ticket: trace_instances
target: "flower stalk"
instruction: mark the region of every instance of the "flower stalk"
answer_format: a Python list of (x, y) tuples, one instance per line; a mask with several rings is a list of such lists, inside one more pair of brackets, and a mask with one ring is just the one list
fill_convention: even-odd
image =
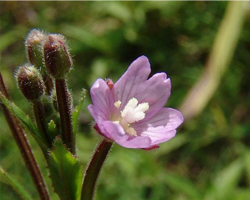
[(72, 117), (71, 110), (71, 97), (69, 92), (67, 88), (67, 84), (65, 79), (56, 79), (55, 82), (57, 98), (60, 116), (61, 125), (62, 131), (62, 138), (64, 142), (65, 142), (71, 153), (76, 154), (75, 139), (74, 135), (73, 134)]
[(47, 74), (42, 74), (43, 82), (44, 80), (45, 90), (45, 94), (49, 96), (50, 96), (54, 87), (53, 81), (52, 81), (51, 77)]
[(82, 190), (81, 200), (93, 200), (94, 196), (95, 187), (96, 185), (97, 179), (100, 173), (100, 171), (107, 156), (111, 148), (113, 143), (105, 139), (103, 139), (100, 143), (96, 149), (92, 158), (87, 168), (84, 179)]
[(38, 128), (41, 133), (45, 136), (47, 145), (50, 147), (51, 147), (51, 142), (48, 131), (46, 118), (44, 112), (44, 106), (40, 99), (37, 100), (32, 102), (33, 109), (37, 125)]
[(50, 137), (49, 139), (48, 131), (45, 114), (44, 113), (44, 106), (42, 102), (41, 103), (41, 98), (44, 93), (44, 89), (45, 89), (44, 83), (42, 80), (38, 71), (33, 65), (25, 64), (25, 65), (19, 68), (17, 75), (17, 81), (19, 88), (23, 94), (31, 103), (32, 104), (38, 129), (43, 134), (45, 139), (48, 146), (51, 146)]
[[(32, 177), (33, 181), (41, 199), (44, 200), (50, 200), (49, 194), (41, 172), (37, 163), (34, 156), (28, 141), (26, 138), (25, 134), (16, 117), (11, 114), (4, 104), (1, 104), (3, 109), (3, 112), (5, 116), (11, 130), (14, 138), (18, 146), (25, 163)], [(2, 76), (1, 71), (0, 73), (0, 90), (2, 94), (10, 100), (10, 97), (5, 86)]]

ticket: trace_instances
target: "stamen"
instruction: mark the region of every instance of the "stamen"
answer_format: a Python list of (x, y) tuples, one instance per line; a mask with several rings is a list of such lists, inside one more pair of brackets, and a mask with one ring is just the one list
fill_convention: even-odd
[(119, 99), (118, 101), (114, 103), (115, 106), (118, 110), (120, 108), (121, 102)]
[[(127, 104), (121, 112), (120, 110), (121, 115), (118, 120), (113, 121), (113, 122), (121, 125), (126, 133), (132, 136), (137, 136), (137, 134), (134, 128), (131, 127), (131, 123), (132, 124), (141, 120), (145, 118), (145, 113), (148, 109), (149, 111), (149, 104), (146, 102), (138, 104), (138, 100), (135, 98), (133, 98), (129, 100)], [(119, 99), (118, 101), (114, 103), (115, 107), (118, 109), (119, 109), (122, 102)]]

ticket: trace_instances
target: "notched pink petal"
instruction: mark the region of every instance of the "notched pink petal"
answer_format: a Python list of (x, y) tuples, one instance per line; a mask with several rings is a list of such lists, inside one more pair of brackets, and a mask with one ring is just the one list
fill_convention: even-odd
[(123, 144), (122, 146), (128, 148), (149, 148), (152, 144), (151, 138), (149, 137), (136, 136), (136, 137), (131, 138), (133, 139), (128, 140), (124, 143)]
[[(175, 136), (177, 131), (175, 130), (171, 130), (173, 131), (165, 132), (164, 133), (164, 134), (158, 132), (158, 133), (156, 132), (152, 135), (150, 137), (152, 141), (152, 145), (158, 145), (165, 142), (170, 140), (171, 139)], [(145, 135), (152, 134), (150, 133), (149, 133), (145, 132)]]
[(110, 135), (110, 139), (111, 139), (118, 143), (118, 144), (123, 143), (126, 139), (127, 141), (128, 136), (125, 133), (123, 128), (118, 124), (114, 123), (110, 121), (104, 121), (103, 124), (105, 131)]
[(108, 140), (112, 140), (111, 136), (109, 134), (106, 130), (103, 124), (103, 120), (102, 122), (98, 124), (96, 123), (94, 126), (94, 128), (98, 133), (99, 134), (108, 139)]
[(98, 115), (100, 114), (96, 113), (95, 114), (95, 109), (93, 105), (92, 104), (88, 106), (88, 110), (96, 122), (98, 121)]
[(116, 98), (115, 101), (120, 100), (122, 103), (121, 108), (123, 108), (128, 100), (129, 100), (136, 94), (138, 86), (145, 82), (147, 79), (151, 71), (150, 66), (150, 64), (147, 57), (143, 56), (142, 56), (138, 58), (133, 62), (131, 64), (127, 70), (121, 77), (114, 85), (113, 89), (115, 98)]
[(101, 79), (97, 79), (97, 80), (91, 88), (90, 92), (91, 94), (91, 98), (93, 103), (94, 109), (92, 107), (92, 109), (96, 115), (101, 115), (102, 118), (106, 120), (110, 119), (111, 115), (115, 108), (114, 107), (114, 101), (113, 97), (112, 92), (109, 87), (105, 81)]
[(138, 103), (146, 102), (150, 105), (149, 106), (150, 109), (146, 112), (146, 116), (145, 120), (149, 119), (157, 113), (166, 103), (170, 95), (171, 91), (171, 82), (170, 80), (165, 73), (157, 73), (139, 87), (137, 93), (134, 97), (140, 102)]
[(149, 103), (150, 108), (147, 112), (146, 119), (150, 118), (154, 115), (164, 106), (168, 99), (170, 95), (171, 91), (171, 81), (167, 77), (166, 73), (160, 73), (154, 74), (149, 80), (148, 77), (151, 71), (150, 64), (148, 60), (145, 56), (142, 56), (133, 62), (123, 76), (115, 83), (113, 91), (115, 97), (115, 101), (119, 100), (121, 101), (121, 105), (120, 109), (122, 110), (130, 99), (135, 98), (141, 103), (145, 102)]
[(176, 132), (176, 128), (182, 123), (183, 123), (183, 117), (181, 113), (177, 110), (170, 108), (162, 108), (155, 116), (150, 119), (139, 124), (135, 124), (133, 127), (136, 131), (136, 132), (142, 136), (147, 136), (151, 138), (152, 142), (152, 144), (158, 144), (169, 140), (175, 136)]
[(140, 123), (136, 124), (134, 124), (133, 128), (137, 129), (135, 130), (141, 132), (144, 130), (154, 130), (159, 128), (160, 127), (165, 128), (163, 129), (167, 132), (173, 130), (175, 130), (179, 125), (183, 123), (184, 119), (183, 116), (180, 111), (177, 110), (172, 108), (161, 108), (159, 112), (150, 119), (148, 120), (144, 120)]

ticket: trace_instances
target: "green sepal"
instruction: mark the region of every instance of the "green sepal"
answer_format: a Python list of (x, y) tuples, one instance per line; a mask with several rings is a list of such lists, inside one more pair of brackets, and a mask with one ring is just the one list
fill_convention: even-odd
[(0, 167), (0, 178), (1, 176), (0, 180), (2, 181), (11, 187), (13, 190), (14, 191), (19, 195), (21, 199), (26, 200), (32, 200), (31, 196), (28, 194), (21, 184), (17, 182), (18, 181), (13, 178), (5, 171)]
[(86, 97), (87, 90), (83, 89), (81, 93), (81, 97), (78, 104), (74, 110), (72, 114), (73, 130), (73, 134), (76, 135), (77, 129), (77, 125), (80, 112), (84, 103), (84, 101)]
[(29, 129), (32, 135), (43, 151), (46, 152), (48, 148), (48, 147), (45, 141), (46, 141), (43, 134), (40, 133), (40, 132), (35, 125), (27, 115), (17, 106), (12, 102), (10, 101), (0, 92), (0, 96), (1, 100), (5, 106), (6, 106), (8, 110), (14, 114), (25, 126)]
[(76, 200), (80, 200), (83, 176), (83, 170), (79, 163), (78, 162), (77, 157), (71, 154), (71, 152), (67, 150), (60, 137), (56, 137), (55, 141), (54, 141), (52, 149), (50, 153), (48, 161), (48, 165), (50, 172), (50, 176), (52, 180), (53, 186), (55, 191), (59, 196), (61, 200), (69, 200), (67, 199)]

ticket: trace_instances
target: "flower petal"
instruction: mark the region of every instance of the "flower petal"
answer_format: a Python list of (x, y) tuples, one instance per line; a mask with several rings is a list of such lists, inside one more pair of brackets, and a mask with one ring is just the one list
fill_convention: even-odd
[(120, 145), (127, 148), (147, 148), (151, 146), (152, 146), (151, 140), (149, 137), (139, 136), (134, 137), (127, 135), (124, 131), (124, 130), (120, 125), (109, 121), (105, 121), (103, 124), (106, 130), (113, 140)]
[(156, 132), (152, 133), (154, 134), (147, 132), (149, 133), (144, 135), (147, 135), (152, 134), (150, 137), (152, 141), (152, 145), (158, 145), (167, 141), (171, 139), (175, 136), (177, 131), (176, 130), (172, 130), (174, 131), (164, 132), (164, 137), (161, 132)]
[(141, 86), (137, 92), (136, 96), (135, 97), (140, 102), (138, 103), (147, 102), (149, 105), (149, 109), (146, 113), (146, 116), (144, 120), (150, 119), (153, 116), (165, 105), (170, 95), (171, 91), (171, 82), (170, 80), (165, 73), (158, 73), (154, 75), (144, 83)]
[(121, 77), (114, 85), (113, 89), (115, 94), (116, 99), (114, 100), (119, 100), (122, 102), (121, 106), (122, 110), (124, 107), (131, 98), (136, 94), (138, 86), (139, 86), (146, 81), (151, 71), (150, 66), (150, 64), (146, 56), (141, 56), (131, 63), (131, 64), (127, 70)]
[(94, 120), (96, 123), (96, 125), (94, 127), (98, 133), (107, 138), (110, 138), (109, 134), (106, 131), (103, 126), (102, 122), (106, 120), (105, 117), (106, 116), (101, 113), (96, 112), (95, 109), (94, 104), (93, 106), (92, 104), (88, 106), (88, 109), (90, 113), (94, 119)]
[(171, 84), (170, 80), (165, 73), (158, 73), (154, 75), (149, 79), (147, 80), (150, 73), (150, 64), (148, 60), (145, 56), (141, 56), (132, 63), (122, 77), (115, 83), (113, 91), (114, 91), (115, 101), (120, 100), (122, 103), (119, 109), (123, 110), (127, 103), (130, 99), (135, 98), (141, 103), (145, 102), (149, 103), (149, 111), (147, 111), (146, 119), (150, 118), (155, 114), (164, 106), (168, 99), (170, 95), (171, 88)]
[(184, 121), (182, 114), (177, 110), (170, 108), (162, 108), (157, 114), (150, 119), (137, 124), (134, 124), (133, 127), (139, 135), (152, 138), (151, 139), (153, 145), (161, 143), (171, 139), (171, 138), (175, 136), (176, 132), (176, 128)]
[(97, 123), (101, 122), (98, 120), (109, 120), (111, 117), (112, 113), (113, 113), (115, 108), (114, 105), (114, 99), (112, 93), (110, 89), (104, 80), (100, 79), (97, 79), (93, 86), (92, 86), (90, 91), (91, 95), (92, 102), (93, 102), (92, 106), (89, 106), (88, 108), (93, 117), (96, 121)]
[(98, 121), (98, 113), (95, 112), (94, 104), (93, 106), (92, 104), (88, 106), (88, 110), (96, 122)]

